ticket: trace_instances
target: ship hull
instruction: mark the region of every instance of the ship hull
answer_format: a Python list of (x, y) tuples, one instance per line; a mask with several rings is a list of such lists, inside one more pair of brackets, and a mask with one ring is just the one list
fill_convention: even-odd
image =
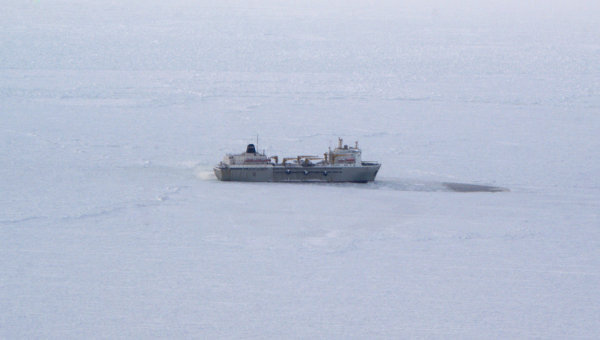
[(272, 182), (349, 182), (366, 183), (374, 180), (380, 167), (379, 163), (363, 163), (362, 166), (288, 166), (279, 165), (259, 166), (223, 166), (215, 167), (214, 171), (217, 178), (222, 181)]

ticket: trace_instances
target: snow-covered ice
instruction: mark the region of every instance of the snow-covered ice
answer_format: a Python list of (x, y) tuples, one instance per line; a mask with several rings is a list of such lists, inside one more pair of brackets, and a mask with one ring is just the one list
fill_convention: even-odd
[[(286, 3), (273, 1), (24, 1), (8, 0), (0, 16), (0, 338), (409, 338), (595, 338), (600, 332), (600, 34), (600, 6), (592, 1), (552, 2), (537, 6), (513, 1), (484, 5), (474, 2), (384, 2), (374, 5), (364, 1)], [(240, 152), (259, 135), (259, 148), (281, 156), (323, 152), (340, 137), (361, 142), (364, 159), (383, 162), (376, 182), (367, 184), (218, 183), (210, 169), (228, 152)], [(510, 191), (492, 192), (472, 185), (502, 187)]]

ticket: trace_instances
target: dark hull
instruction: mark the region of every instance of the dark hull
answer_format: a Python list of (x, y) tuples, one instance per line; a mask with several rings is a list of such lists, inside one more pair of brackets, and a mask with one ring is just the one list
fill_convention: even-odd
[(220, 180), (225, 181), (271, 182), (352, 182), (365, 183), (374, 180), (381, 164), (373, 163), (363, 163), (362, 166), (286, 166), (279, 165), (259, 166), (232, 166), (214, 167), (215, 176)]

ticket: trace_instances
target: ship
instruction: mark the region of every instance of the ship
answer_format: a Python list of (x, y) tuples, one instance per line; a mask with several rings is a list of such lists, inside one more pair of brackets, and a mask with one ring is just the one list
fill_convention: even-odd
[(225, 181), (268, 182), (346, 182), (365, 183), (374, 181), (381, 164), (374, 161), (362, 161), (362, 152), (356, 141), (354, 146), (343, 145), (343, 141), (340, 137), (338, 147), (323, 154), (323, 157), (308, 155), (301, 155), (294, 157), (285, 157), (279, 162), (279, 156), (268, 156), (263, 152), (258, 152), (254, 144), (248, 144), (245, 152), (238, 154), (227, 154), (219, 164), (213, 169), (218, 180)]

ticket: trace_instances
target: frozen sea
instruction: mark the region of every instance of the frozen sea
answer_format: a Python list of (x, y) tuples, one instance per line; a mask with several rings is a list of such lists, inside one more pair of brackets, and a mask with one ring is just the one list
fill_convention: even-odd
[[(3, 2), (0, 23), (0, 338), (328, 338), (596, 338), (600, 331), (600, 8), (595, 1), (559, 1), (539, 3), (456, 1), (452, 2), (278, 1), (122, 1), (10, 0)], [(340, 138), (361, 143), (364, 159), (383, 163), (376, 182), (367, 184), (294, 184), (217, 182), (211, 169), (227, 152), (240, 152), (259, 135), (259, 149), (282, 156), (323, 153)], [(460, 192), (443, 182), (499, 186), (510, 190), (501, 192)]]

